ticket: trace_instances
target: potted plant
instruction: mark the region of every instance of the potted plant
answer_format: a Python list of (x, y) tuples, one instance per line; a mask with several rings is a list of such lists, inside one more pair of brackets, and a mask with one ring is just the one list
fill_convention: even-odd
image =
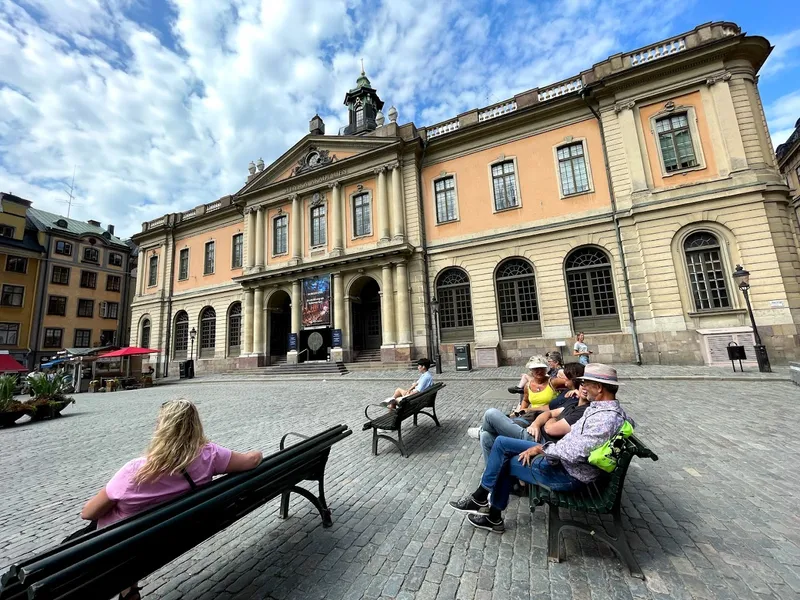
[(51, 379), (43, 375), (31, 378), (30, 385), (34, 398), (26, 403), (26, 404), (34, 409), (32, 416), (32, 420), (41, 420), (58, 416), (64, 408), (70, 404), (75, 402), (73, 398), (68, 397), (64, 394), (65, 384), (62, 376), (56, 376)]
[(0, 427), (7, 427), (12, 425), (23, 416), (31, 414), (32, 410), (23, 403), (14, 400), (14, 394), (17, 383), (15, 375), (8, 374), (0, 376)]
[(100, 386), (100, 380), (91, 380), (89, 384), (89, 392), (93, 393), (97, 392)]

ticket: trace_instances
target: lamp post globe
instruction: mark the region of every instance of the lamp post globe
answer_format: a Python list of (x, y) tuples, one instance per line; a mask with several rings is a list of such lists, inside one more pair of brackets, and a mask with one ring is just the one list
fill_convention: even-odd
[(759, 370), (761, 372), (772, 372), (766, 348), (763, 344), (757, 327), (749, 296), (750, 284), (750, 273), (741, 266), (743, 265), (737, 265), (732, 276), (734, 281), (744, 297), (752, 327), (755, 341), (754, 348)]

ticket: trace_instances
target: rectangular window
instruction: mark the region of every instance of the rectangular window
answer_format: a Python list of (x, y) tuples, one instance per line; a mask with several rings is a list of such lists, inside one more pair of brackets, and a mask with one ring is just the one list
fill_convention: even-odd
[(6, 225), (0, 225), (0, 237), (14, 238), (15, 229), (14, 227)]
[(695, 167), (698, 165), (692, 141), (687, 114), (683, 113), (656, 120), (656, 125), (664, 168), (666, 172), (670, 173)]
[(62, 316), (66, 316), (67, 297), (61, 296), (49, 296), (47, 314), (50, 315)]
[(68, 242), (62, 241), (56, 241), (55, 253), (58, 254), (68, 256), (72, 256), (72, 244)]
[(243, 234), (237, 234), (233, 236), (232, 243), (232, 268), (241, 268), (243, 263)]
[(151, 287), (157, 285), (157, 278), (158, 256), (154, 255), (149, 258), (149, 269), (148, 286)]
[(107, 280), (106, 291), (114, 291), (119, 292), (121, 289), (121, 277), (113, 275), (107, 275)]
[(91, 337), (92, 329), (75, 329), (74, 347), (79, 348), (89, 348), (91, 345)]
[[(106, 346), (115, 344), (116, 340), (116, 330), (101, 330), (100, 337), (100, 346)], [(146, 345), (142, 347), (147, 347)]]
[(79, 299), (78, 304), (77, 317), (83, 317), (92, 318), (93, 316), (94, 300), (88, 299)]
[(562, 195), (566, 196), (589, 191), (590, 187), (588, 174), (585, 159), (584, 147), (582, 141), (557, 148), (557, 154), (560, 180), (561, 184)]
[(495, 210), (499, 211), (519, 206), (517, 195), (514, 163), (512, 159), (493, 165), (491, 168)]
[(215, 241), (205, 243), (204, 262), (204, 275), (213, 274), (215, 270)]
[(100, 316), (103, 318), (114, 319), (118, 319), (119, 303), (115, 302), (100, 302)]
[(4, 345), (11, 346), (16, 346), (18, 342), (20, 325), (17, 323), (0, 323), (0, 346)]
[(179, 257), (179, 280), (184, 280), (188, 279), (189, 275), (189, 249), (185, 248), (180, 250)]
[(324, 204), (317, 206), (311, 208), (311, 246), (319, 246), (327, 244), (326, 233), (326, 208)]
[(85, 247), (83, 253), (83, 261), (86, 262), (98, 263), (99, 257), (99, 253), (97, 249), (89, 247)]
[(19, 307), (23, 306), (24, 287), (15, 285), (6, 285), (8, 284), (2, 286), (2, 293), (0, 296), (0, 306)]
[(92, 289), (96, 289), (97, 277), (97, 273), (92, 271), (81, 271), (81, 278), (80, 287)]
[(434, 182), (437, 223), (445, 223), (451, 221), (457, 220), (455, 189), (455, 179), (452, 175), (437, 180)]
[(17, 257), (8, 255), (6, 262), (6, 271), (11, 272), (21, 273), (23, 274), (27, 272), (27, 265), (28, 259), (23, 257)]
[(109, 253), (109, 265), (114, 266), (121, 267), (123, 262), (123, 255), (116, 253)]
[(70, 276), (70, 268), (64, 267), (54, 266), (52, 272), (51, 283), (55, 284), (64, 285), (68, 285)]
[(353, 197), (353, 233), (354, 237), (367, 236), (371, 235), (371, 203), (370, 194), (366, 193), (362, 193)]
[(286, 215), (283, 215), (275, 218), (273, 222), (273, 255), (277, 255), (286, 254), (288, 251), (288, 219)]
[(43, 348), (62, 348), (62, 343), (63, 329), (55, 328), (46, 328), (44, 332), (44, 337)]

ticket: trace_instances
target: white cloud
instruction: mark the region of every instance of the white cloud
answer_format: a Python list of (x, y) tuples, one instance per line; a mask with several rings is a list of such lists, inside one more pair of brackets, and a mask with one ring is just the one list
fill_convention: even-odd
[(784, 70), (792, 68), (800, 64), (800, 29), (796, 29), (787, 33), (767, 37), (774, 48), (760, 74), (766, 77), (775, 75)]
[(794, 131), (796, 122), (800, 119), (800, 89), (789, 94), (782, 96), (766, 107), (766, 115), (773, 145), (775, 148), (786, 141)]
[(77, 165), (78, 206), (72, 215), (114, 223), (122, 236), (138, 232), (141, 221), (186, 209), (236, 191), (244, 182), (248, 162), (261, 156), (269, 163), (306, 133), (309, 119), (318, 111), (331, 134), (344, 124), (343, 96), (358, 76), (359, 59), (363, 57), (368, 75), (388, 106), (397, 106), (401, 120), (426, 125), (575, 74), (610, 55), (669, 35), (676, 14), (654, 0), (616, 0), (597, 4), (584, 0), (536, 5), (522, 2), (484, 3), (473, 0), (411, 0), (381, 3), (352, 0), (172, 0), (169, 23), (175, 43), (163, 44), (151, 26), (131, 21), (127, 9), (132, 0), (17, 0), (0, 0), (0, 189), (27, 196), (38, 207), (63, 213), (64, 186)]

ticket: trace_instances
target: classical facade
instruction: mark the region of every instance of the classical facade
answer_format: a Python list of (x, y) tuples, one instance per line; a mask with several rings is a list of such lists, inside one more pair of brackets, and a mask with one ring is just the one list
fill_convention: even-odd
[(576, 332), (583, 331), (597, 361), (661, 364), (722, 363), (728, 342), (753, 345), (748, 315), (730, 274), (741, 263), (751, 272), (751, 297), (773, 364), (797, 356), (800, 313), (800, 265), (788, 190), (772, 151), (757, 87), (757, 74), (771, 50), (767, 39), (744, 35), (734, 23), (712, 23), (636, 51), (618, 54), (569, 79), (424, 128), (398, 123), (394, 106), (383, 116), (384, 103), (363, 73), (345, 99), (350, 121), (340, 135), (325, 135), (322, 119), (312, 118), (309, 134), (270, 165), (251, 163), (245, 185), (232, 196), (145, 223), (133, 240), (141, 246), (138, 270), (143, 273), (131, 313), (134, 343), (164, 349), (164, 365), (193, 353), (198, 371), (253, 367), (282, 361), (371, 359), (398, 364), (431, 352), (439, 339), (445, 362), (452, 362), (454, 344), (470, 343), (476, 365), (519, 364), (532, 353), (572, 344)]
[[(791, 204), (794, 216), (794, 224), (797, 225), (800, 220), (800, 118), (795, 125), (795, 129), (786, 142), (778, 146), (776, 150), (776, 156), (778, 163), (778, 167), (785, 177), (790, 190)], [(795, 229), (795, 233), (800, 237), (800, 229)], [(796, 242), (796, 246), (800, 249), (800, 238)]]

